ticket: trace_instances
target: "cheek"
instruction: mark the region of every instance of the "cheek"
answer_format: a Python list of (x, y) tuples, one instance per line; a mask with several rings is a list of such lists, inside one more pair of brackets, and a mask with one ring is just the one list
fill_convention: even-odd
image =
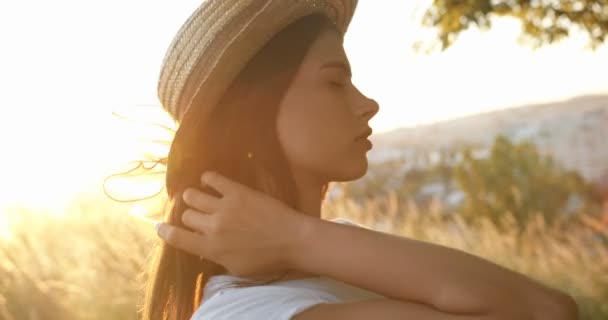
[(302, 160), (310, 156), (319, 156), (336, 147), (337, 139), (333, 130), (330, 119), (324, 114), (317, 112), (316, 108), (310, 104), (310, 106), (302, 105), (298, 106), (293, 104), (288, 107), (282, 109), (277, 120), (277, 127), (279, 139), (286, 153), (291, 159)]
[(360, 152), (352, 141), (350, 129), (346, 125), (345, 116), (332, 108), (337, 106), (322, 105), (316, 101), (310, 101), (300, 104), (293, 103), (288, 106), (286, 105), (280, 110), (277, 121), (277, 133), (282, 147), (289, 162), (296, 166), (305, 168), (311, 171), (318, 172), (329, 171), (323, 173), (330, 175), (338, 170), (346, 169), (352, 165), (354, 160), (366, 155)]
[(298, 136), (298, 141), (305, 144), (308, 140), (317, 141), (320, 139), (338, 142), (345, 130), (341, 127), (345, 125), (348, 115), (344, 114), (344, 110), (343, 102), (337, 101), (330, 96), (326, 94), (319, 93), (320, 89), (314, 90), (304, 90), (298, 93), (293, 93), (287, 96), (279, 111), (278, 124), (280, 130), (286, 133), (286, 136)]
[(305, 169), (310, 172), (316, 172), (334, 181), (345, 181), (359, 177), (366, 171), (367, 166), (366, 151), (353, 142), (352, 125), (349, 121), (350, 114), (344, 101), (320, 94), (318, 90), (314, 94), (297, 96), (292, 93), (286, 96), (279, 110), (277, 121), (277, 132), (280, 143), (287, 158), (291, 165)]

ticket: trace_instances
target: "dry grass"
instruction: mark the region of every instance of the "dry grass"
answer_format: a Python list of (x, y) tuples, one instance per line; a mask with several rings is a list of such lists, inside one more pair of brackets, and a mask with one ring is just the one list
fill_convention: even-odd
[[(153, 244), (158, 241), (150, 227), (128, 215), (126, 207), (103, 200), (84, 200), (61, 216), (53, 216), (40, 212), (14, 209), (3, 213), (20, 219), (10, 222), (12, 237), (0, 240), (0, 320), (29, 319), (137, 319), (137, 305), (141, 302), (141, 285), (146, 279), (137, 277)], [(467, 223), (457, 215), (443, 216), (432, 212), (421, 215), (415, 207), (400, 205), (394, 194), (386, 198), (367, 201), (360, 205), (350, 199), (335, 199), (325, 205), (325, 218), (342, 216), (377, 229), (461, 249), (486, 258), (499, 264), (528, 275), (546, 284), (567, 291), (577, 299), (583, 315), (581, 319), (608, 319), (608, 245), (605, 236), (581, 224), (547, 226), (540, 218), (529, 224), (525, 230), (518, 230), (513, 220), (507, 217), (501, 228), (482, 220), (475, 223)]]
[(462, 250), (487, 259), (508, 268), (529, 276), (547, 285), (569, 293), (577, 300), (582, 315), (580, 319), (608, 319), (608, 234), (606, 229), (601, 232), (582, 223), (575, 223), (576, 219), (548, 226), (539, 213), (523, 230), (519, 229), (513, 215), (505, 215), (500, 224), (496, 225), (484, 218), (468, 223), (458, 214), (446, 215), (439, 214), (439, 209), (421, 214), (414, 206), (401, 205), (395, 193), (383, 198), (361, 203), (347, 199), (340, 199), (327, 204), (324, 212), (327, 218), (343, 216), (378, 230), (431, 242)]

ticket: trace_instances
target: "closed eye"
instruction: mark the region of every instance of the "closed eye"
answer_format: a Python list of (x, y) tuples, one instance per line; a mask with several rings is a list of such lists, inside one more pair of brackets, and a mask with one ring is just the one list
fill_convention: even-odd
[(330, 81), (330, 84), (335, 87), (342, 88), (346, 86), (347, 85), (341, 82), (334, 81)]

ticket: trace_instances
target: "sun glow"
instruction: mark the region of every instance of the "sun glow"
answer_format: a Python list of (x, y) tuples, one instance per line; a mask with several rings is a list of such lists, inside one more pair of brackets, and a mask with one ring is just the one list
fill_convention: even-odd
[[(174, 125), (160, 107), (156, 94), (158, 72), (166, 49), (179, 27), (199, 4), (201, 0), (171, 1), (113, 0), (93, 3), (73, 0), (0, 2), (0, 36), (3, 48), (0, 63), (1, 110), (0, 115), (0, 208), (19, 204), (34, 208), (50, 207), (61, 208), (76, 194), (88, 190), (99, 193), (105, 177), (121, 171), (129, 162), (150, 153), (152, 158), (166, 155), (171, 138)], [(360, 1), (344, 44), (353, 68), (353, 80), (363, 92), (380, 103), (380, 112), (371, 122), (375, 134), (402, 126), (409, 126), (519, 104), (542, 101), (595, 92), (608, 92), (608, 72), (607, 45), (594, 53), (583, 50), (585, 41), (577, 37), (563, 44), (534, 52), (517, 45), (518, 26), (508, 21), (497, 21), (493, 30), (484, 34), (474, 31), (466, 32), (451, 50), (429, 56), (415, 55), (411, 48), (412, 42), (424, 34), (417, 19), (430, 0), (410, 1)], [(152, 187), (130, 186), (135, 194), (150, 192)], [(111, 112), (115, 112), (137, 122), (122, 119)], [(562, 71), (555, 75), (556, 65)], [(160, 123), (166, 128), (149, 124)]]

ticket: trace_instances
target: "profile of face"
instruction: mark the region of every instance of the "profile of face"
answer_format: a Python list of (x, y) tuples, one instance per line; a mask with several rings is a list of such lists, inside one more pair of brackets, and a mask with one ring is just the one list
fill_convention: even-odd
[(327, 183), (331, 181), (349, 181), (358, 179), (366, 173), (368, 166), (366, 153), (370, 149), (365, 139), (356, 139), (369, 130), (369, 122), (379, 110), (378, 104), (361, 93), (352, 82), (350, 65), (344, 50), (342, 38), (334, 30), (324, 32), (313, 42), (280, 105), (277, 121), (278, 138), (294, 174), (299, 175), (303, 174), (308, 175), (318, 183)]

